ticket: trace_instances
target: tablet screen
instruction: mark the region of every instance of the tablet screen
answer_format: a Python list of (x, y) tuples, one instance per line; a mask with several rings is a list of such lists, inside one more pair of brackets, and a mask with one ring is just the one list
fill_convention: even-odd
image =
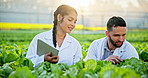
[(52, 56), (54, 56), (58, 55), (58, 53), (59, 51), (46, 43), (39, 39), (37, 41), (37, 54), (40, 56), (50, 52), (52, 52)]

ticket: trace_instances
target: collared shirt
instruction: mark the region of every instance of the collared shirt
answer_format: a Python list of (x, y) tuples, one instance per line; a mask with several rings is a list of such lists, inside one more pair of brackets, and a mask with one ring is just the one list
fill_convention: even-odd
[[(62, 43), (61, 47), (57, 47), (55, 48), (59, 50), (58, 57), (59, 55), (59, 59), (58, 63), (65, 63), (69, 65), (72, 65), (79, 61), (82, 58), (81, 47), (79, 43), (76, 39), (72, 37), (67, 34), (66, 35)], [(37, 40), (39, 39), (43, 41), (49, 45), (53, 47), (54, 47), (53, 42), (52, 30), (45, 32), (39, 34), (35, 36), (30, 44), (26, 57), (32, 61), (34, 65), (34, 67), (36, 67), (43, 62), (44, 62), (44, 55), (40, 56), (37, 55)]]
[[(99, 39), (92, 42), (88, 50), (88, 52), (86, 58), (83, 60), (85, 61), (89, 59), (100, 60), (105, 59), (104, 55), (105, 51), (104, 50), (104, 46), (107, 42), (107, 39), (109, 38), (105, 37), (100, 39)], [(122, 59), (129, 59), (133, 57), (138, 58), (139, 60), (139, 58), (138, 54), (136, 50), (130, 43), (125, 40), (123, 43), (124, 44), (120, 47), (115, 49), (113, 53), (113, 55), (115, 55), (121, 58)]]
[(111, 55), (113, 55), (114, 51), (115, 50), (109, 50), (107, 46), (107, 41), (104, 46), (104, 54), (101, 60), (104, 60)]

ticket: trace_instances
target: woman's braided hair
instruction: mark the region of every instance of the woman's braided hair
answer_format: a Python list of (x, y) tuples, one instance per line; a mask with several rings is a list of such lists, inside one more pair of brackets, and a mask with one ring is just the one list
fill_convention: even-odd
[(61, 16), (67, 15), (72, 11), (73, 11), (77, 14), (76, 10), (72, 7), (67, 5), (60, 5), (54, 13), (54, 18), (53, 25), (54, 23), (53, 29), (52, 33), (53, 32), (52, 36), (53, 34), (53, 43), (55, 48), (56, 46), (56, 30), (57, 32), (56, 28), (58, 21), (57, 20), (57, 16), (58, 14), (63, 15)]

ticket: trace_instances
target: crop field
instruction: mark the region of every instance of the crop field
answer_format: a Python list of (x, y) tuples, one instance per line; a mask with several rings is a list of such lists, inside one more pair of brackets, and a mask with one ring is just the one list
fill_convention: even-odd
[[(74, 65), (70, 66), (64, 63), (56, 64), (51, 64), (48, 62), (44, 62), (37, 67), (39, 68), (33, 68), (33, 64), (32, 63), (29, 59), (25, 58), (28, 47), (31, 41), (35, 35), (41, 32), (48, 31), (46, 30), (0, 30), (0, 78), (148, 78), (148, 30), (129, 30), (126, 36), (126, 40), (130, 42), (136, 49), (139, 55), (140, 59), (133, 58), (124, 60), (124, 62), (119, 62), (121, 63), (115, 65), (110, 62), (106, 61), (99, 61), (89, 60), (85, 62), (84, 63), (83, 59), (79, 61), (79, 62)], [(72, 36), (76, 38), (80, 43), (82, 47), (83, 58), (86, 56), (88, 47), (89, 47), (92, 41), (106, 36), (105, 35), (104, 33), (99, 33), (97, 34), (69, 34)]]

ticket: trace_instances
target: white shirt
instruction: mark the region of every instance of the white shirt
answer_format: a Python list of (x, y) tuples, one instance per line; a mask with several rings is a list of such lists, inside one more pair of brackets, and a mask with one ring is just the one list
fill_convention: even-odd
[[(82, 52), (80, 51), (82, 51), (81, 47), (79, 43), (76, 39), (72, 37), (67, 34), (66, 35), (61, 46), (62, 47), (57, 47), (59, 51), (58, 56), (59, 56), (59, 60), (58, 63), (65, 63), (69, 65), (72, 65), (79, 61), (82, 57)], [(44, 62), (44, 55), (40, 56), (37, 55), (37, 40), (39, 39), (43, 41), (49, 45), (53, 47), (54, 47), (53, 42), (52, 30), (45, 32), (39, 34), (35, 36), (30, 44), (29, 49), (28, 47), (28, 51), (26, 57), (26, 58), (30, 59), (33, 62), (34, 66), (35, 67), (36, 67), (43, 62)]]
[[(89, 59), (100, 60), (103, 58), (104, 52), (104, 46), (107, 42), (107, 37), (106, 37), (104, 38), (103, 38), (93, 41), (88, 50), (88, 52), (86, 58), (83, 60), (85, 61)], [(121, 58), (122, 59), (129, 59), (133, 57), (140, 59), (139, 58), (138, 53), (137, 52), (133, 46), (128, 42), (126, 40), (122, 43), (124, 44), (119, 48), (116, 48), (114, 51), (113, 55), (115, 55)]]

